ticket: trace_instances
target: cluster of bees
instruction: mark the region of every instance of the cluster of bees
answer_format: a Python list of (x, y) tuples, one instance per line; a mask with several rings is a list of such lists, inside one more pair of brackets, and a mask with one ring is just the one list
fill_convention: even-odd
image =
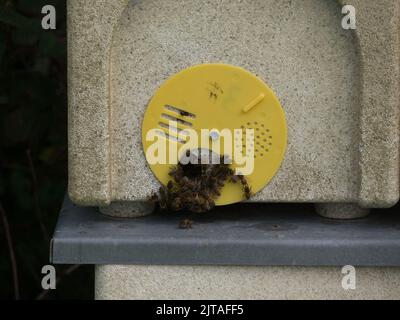
[[(178, 211), (185, 210), (196, 213), (201, 213), (209, 211), (214, 208), (216, 199), (221, 195), (221, 190), (227, 182), (240, 183), (242, 187), (245, 198), (248, 199), (251, 197), (251, 190), (245, 177), (241, 175), (236, 175), (234, 171), (228, 163), (226, 156), (221, 156), (218, 164), (203, 164), (198, 161), (198, 164), (190, 162), (186, 164), (179, 163), (175, 166), (171, 167), (169, 174), (171, 178), (167, 185), (160, 187), (158, 194), (154, 194), (151, 198), (151, 200), (158, 203), (161, 209), (165, 210)], [(186, 156), (192, 155), (188, 150)]]

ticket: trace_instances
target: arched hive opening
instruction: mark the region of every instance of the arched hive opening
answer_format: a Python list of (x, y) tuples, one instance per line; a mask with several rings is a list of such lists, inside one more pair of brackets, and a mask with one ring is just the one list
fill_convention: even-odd
[(129, 200), (147, 196), (149, 188), (155, 188), (157, 183), (147, 166), (141, 148), (141, 123), (144, 111), (155, 90), (170, 76), (189, 66), (209, 62), (219, 62), (240, 66), (256, 74), (271, 86), (278, 96), (285, 110), (288, 123), (288, 148), (283, 166), (273, 180), (257, 197), (274, 200), (295, 201), (338, 199), (346, 200), (357, 198), (358, 173), (359, 109), (360, 81), (357, 42), (353, 32), (341, 29), (341, 8), (335, 1), (313, 0), (302, 1), (248, 0), (237, 1), (227, 0), (212, 1), (184, 0), (140, 0), (130, 1), (115, 30), (111, 59), (111, 136), (112, 178), (114, 198)]

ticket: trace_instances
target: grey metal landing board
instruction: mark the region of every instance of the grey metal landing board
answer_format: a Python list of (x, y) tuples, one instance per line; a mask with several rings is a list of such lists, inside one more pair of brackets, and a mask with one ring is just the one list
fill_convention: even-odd
[[(393, 210), (376, 210), (366, 219), (350, 221), (335, 221), (322, 218), (315, 214), (311, 205), (300, 205), (241, 204), (222, 208), (204, 215), (157, 214), (137, 219), (123, 219), (108, 217), (101, 214), (94, 208), (84, 208), (74, 205), (66, 196), (52, 241), (51, 250), (51, 263), (60, 264), (157, 264), (180, 265), (253, 265), (342, 266), (348, 264), (362, 266), (400, 266), (400, 215)], [(188, 216), (194, 221), (192, 229), (178, 229), (179, 220)]]

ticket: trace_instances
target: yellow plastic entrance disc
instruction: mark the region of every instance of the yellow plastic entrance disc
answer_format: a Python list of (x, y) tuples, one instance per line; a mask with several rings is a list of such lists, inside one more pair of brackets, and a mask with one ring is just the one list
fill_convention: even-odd
[[(204, 64), (188, 68), (171, 77), (156, 91), (146, 110), (142, 126), (142, 141), (147, 161), (151, 169), (159, 181), (165, 186), (171, 178), (167, 175), (172, 165), (176, 164), (187, 150), (208, 149), (219, 155), (228, 155), (232, 161), (232, 167), (237, 173), (245, 176), (253, 194), (265, 187), (275, 175), (283, 160), (287, 142), (287, 128), (284, 111), (273, 91), (260, 79), (251, 73), (239, 67), (222, 64)], [(215, 204), (224, 205), (242, 201), (244, 196), (241, 185), (227, 182)]]

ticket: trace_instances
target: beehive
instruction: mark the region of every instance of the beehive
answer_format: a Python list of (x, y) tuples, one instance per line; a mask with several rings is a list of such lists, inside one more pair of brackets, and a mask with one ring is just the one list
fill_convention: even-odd
[[(343, 2), (318, 0), (296, 1), (249, 0), (235, 1), (154, 0), (130, 1), (70, 0), (68, 5), (69, 71), (69, 195), (77, 204), (107, 207), (104, 212), (116, 215), (136, 216), (146, 212), (145, 198), (160, 185), (147, 164), (142, 145), (142, 121), (150, 100), (161, 85), (170, 77), (189, 67), (207, 63), (221, 63), (241, 67), (258, 76), (275, 92), (286, 115), (287, 127), (287, 149), (281, 166), (270, 182), (250, 200), (259, 202), (309, 202), (323, 204), (326, 215), (331, 215), (329, 204), (349, 204), (366, 208), (391, 206), (397, 202), (399, 194), (399, 29), (399, 2), (394, 0), (370, 1), (349, 1), (357, 10), (357, 30), (344, 30), (341, 25)], [(345, 207), (334, 205), (335, 215), (340, 217), (353, 216)], [(254, 121), (243, 125), (258, 128)]]

